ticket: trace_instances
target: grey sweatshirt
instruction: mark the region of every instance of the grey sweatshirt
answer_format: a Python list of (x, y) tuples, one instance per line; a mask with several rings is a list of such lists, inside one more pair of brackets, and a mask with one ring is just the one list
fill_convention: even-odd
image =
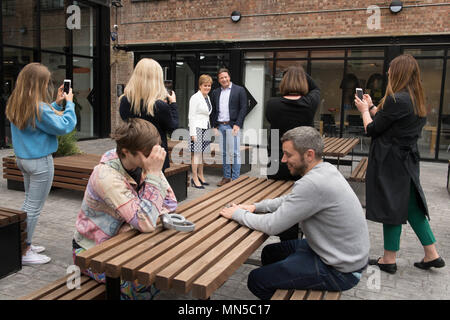
[(275, 235), (287, 229), (296, 223), (299, 223), (310, 247), (321, 259), (324, 263), (331, 266), (344, 273), (353, 272), (362, 268), (367, 264), (370, 245), (367, 223), (360, 203), (356, 195), (342, 174), (332, 165), (326, 162), (321, 162), (314, 167), (302, 178), (296, 181), (291, 192), (284, 196), (255, 203), (256, 208), (255, 213), (268, 213), (266, 214), (254, 214), (242, 209), (235, 210), (232, 219), (252, 229), (261, 231), (269, 235)]

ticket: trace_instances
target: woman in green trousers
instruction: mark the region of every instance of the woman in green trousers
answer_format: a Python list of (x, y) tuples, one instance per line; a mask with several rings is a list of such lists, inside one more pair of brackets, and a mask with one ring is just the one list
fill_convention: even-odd
[(370, 259), (369, 264), (379, 266), (381, 270), (393, 274), (397, 271), (396, 254), (400, 247), (400, 237), (403, 223), (409, 222), (424, 248), (425, 256), (421, 261), (413, 264), (418, 268), (427, 269), (434, 267), (440, 268), (446, 264), (437, 252), (435, 244), (436, 240), (428, 222), (430, 218), (424, 193), (421, 186), (419, 177), (420, 169), (417, 141), (426, 122), (426, 109), (423, 89), (421, 83), (420, 71), (417, 61), (410, 55), (405, 54), (395, 58), (391, 63), (388, 72), (388, 82), (385, 95), (378, 106), (374, 106), (370, 96), (366, 94), (362, 100), (355, 96), (355, 103), (362, 116), (367, 135), (372, 138), (370, 148), (368, 166), (366, 176), (366, 219), (373, 221), (383, 223), (384, 247), (384, 255), (377, 259)]

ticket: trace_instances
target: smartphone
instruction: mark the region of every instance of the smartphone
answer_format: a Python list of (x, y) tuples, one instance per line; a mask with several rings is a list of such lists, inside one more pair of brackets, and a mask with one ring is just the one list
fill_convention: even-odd
[(64, 86), (63, 91), (67, 94), (69, 93), (71, 86), (71, 80), (69, 79), (65, 79), (64, 82)]
[(171, 80), (164, 80), (164, 84), (168, 93), (168, 95), (172, 95), (173, 83), (173, 81)]
[(356, 93), (357, 97), (361, 100), (363, 100), (363, 92), (362, 88), (356, 88)]

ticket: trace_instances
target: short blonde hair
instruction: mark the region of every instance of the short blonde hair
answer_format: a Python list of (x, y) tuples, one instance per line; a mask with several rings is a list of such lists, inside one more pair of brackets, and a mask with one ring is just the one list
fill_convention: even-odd
[(157, 100), (164, 100), (167, 96), (167, 91), (164, 85), (163, 74), (162, 68), (158, 62), (149, 58), (142, 58), (137, 64), (124, 90), (124, 96), (126, 96), (132, 107), (131, 109), (134, 114), (139, 115), (141, 114), (141, 101), (143, 101), (143, 105), (146, 109), (146, 113), (154, 116), (154, 105)]
[(202, 74), (199, 78), (199, 86), (200, 86), (205, 83), (209, 83), (212, 84), (213, 82), (212, 77), (206, 74)]

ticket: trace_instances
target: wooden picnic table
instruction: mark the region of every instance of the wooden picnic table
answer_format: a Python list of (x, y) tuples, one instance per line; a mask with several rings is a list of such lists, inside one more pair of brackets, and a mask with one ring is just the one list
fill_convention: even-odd
[(195, 231), (187, 233), (164, 229), (159, 225), (154, 233), (140, 233), (135, 230), (122, 233), (78, 255), (75, 262), (82, 270), (89, 267), (95, 272), (106, 274), (107, 299), (118, 299), (120, 295), (120, 280), (136, 280), (143, 285), (155, 284), (159, 290), (171, 290), (181, 294), (191, 293), (194, 298), (207, 299), (244, 263), (253, 252), (261, 246), (268, 236), (261, 232), (252, 230), (233, 221), (220, 216), (219, 212), (227, 203), (251, 203), (265, 199), (278, 197), (291, 191), (293, 181), (277, 181), (245, 176), (242, 177), (178, 207), (176, 213), (180, 214), (195, 223)]
[(357, 138), (349, 138), (327, 137), (323, 137), (324, 145), (323, 158), (330, 157), (337, 157), (337, 167), (344, 162), (340, 158), (344, 157), (351, 152), (352, 158), (350, 161), (351, 168), (353, 164), (353, 148), (358, 145), (360, 140)]

